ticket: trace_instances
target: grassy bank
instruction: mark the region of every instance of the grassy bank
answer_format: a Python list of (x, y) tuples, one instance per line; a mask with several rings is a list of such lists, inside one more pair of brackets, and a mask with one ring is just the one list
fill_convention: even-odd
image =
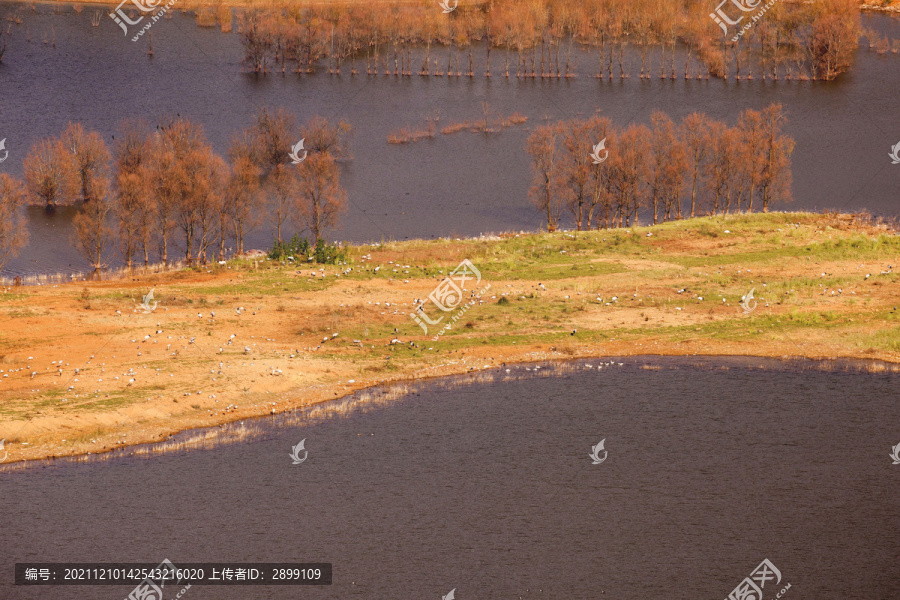
[[(327, 266), (261, 261), (232, 261), (224, 266), (132, 277), (126, 280), (1, 289), (0, 303), (0, 439), (6, 438), (7, 461), (104, 451), (126, 444), (158, 440), (176, 431), (277, 412), (333, 398), (372, 384), (500, 367), (503, 363), (606, 355), (701, 354), (823, 358), (873, 358), (900, 363), (900, 284), (893, 268), (900, 260), (900, 239), (885, 228), (851, 215), (773, 214), (694, 219), (626, 230), (508, 235), (493, 239), (414, 241), (350, 247), (348, 264)], [(462, 316), (435, 341), (438, 327), (426, 334), (410, 317), (416, 299), (424, 299), (465, 258), (481, 270), (483, 295), (475, 299)], [(146, 313), (138, 307), (147, 291), (154, 289), (155, 309)], [(748, 313), (738, 303), (753, 289), (755, 309)], [(433, 319), (442, 314), (429, 302), (426, 313)]]

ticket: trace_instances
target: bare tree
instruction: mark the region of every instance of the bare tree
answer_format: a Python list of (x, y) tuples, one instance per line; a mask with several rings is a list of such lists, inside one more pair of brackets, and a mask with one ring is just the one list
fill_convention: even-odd
[(80, 123), (69, 123), (61, 138), (61, 142), (68, 152), (82, 200), (89, 203), (109, 188), (110, 154), (108, 147), (98, 132), (92, 131), (88, 133)]
[(557, 141), (560, 134), (559, 125), (546, 125), (537, 127), (527, 141), (527, 150), (532, 159), (533, 183), (529, 193), (533, 204), (546, 215), (548, 232), (556, 231), (562, 211), (562, 204), (559, 197), (560, 175), (558, 166), (559, 156)]
[(292, 114), (282, 109), (272, 112), (264, 107), (257, 116), (253, 131), (255, 135), (255, 144), (254, 155), (263, 171), (263, 176), (267, 177), (280, 165), (284, 165), (288, 160), (290, 150), (300, 139), (295, 119)]
[(104, 260), (105, 255), (112, 242), (113, 230), (108, 223), (108, 216), (112, 208), (107, 196), (107, 190), (101, 188), (101, 184), (96, 184), (91, 191), (94, 195), (90, 202), (85, 203), (82, 209), (73, 220), (73, 244), (80, 253), (84, 256), (96, 272), (106, 267)]
[(637, 217), (640, 209), (645, 206), (647, 191), (644, 183), (647, 178), (647, 158), (650, 152), (648, 140), (651, 134), (644, 125), (631, 124), (618, 137), (618, 144), (615, 152), (610, 153), (612, 183), (616, 193), (617, 204), (617, 216), (622, 226), (630, 226)]
[(305, 146), (310, 152), (330, 154), (336, 160), (347, 160), (353, 157), (350, 152), (349, 137), (353, 129), (348, 122), (343, 120), (333, 124), (323, 117), (315, 116), (302, 127), (302, 135), (306, 142)]
[(335, 227), (339, 216), (346, 209), (346, 193), (340, 185), (339, 171), (334, 158), (329, 153), (314, 153), (308, 157), (306, 161), (296, 166), (297, 194), (297, 213), (301, 224), (311, 233), (316, 244), (322, 239), (326, 230)]
[(596, 197), (591, 189), (595, 182), (593, 175), (596, 168), (591, 157), (591, 148), (601, 140), (596, 138), (598, 126), (596, 120), (589, 121), (575, 120), (561, 124), (562, 134), (562, 151), (559, 169), (566, 203), (575, 221), (577, 230), (581, 231), (586, 221), (586, 228), (590, 229), (593, 206), (592, 199)]
[[(253, 137), (248, 131), (234, 139), (229, 150), (229, 156), (231, 163), (231, 173), (225, 194), (222, 215), (229, 221), (221, 223), (222, 231), (228, 230), (234, 235), (237, 254), (244, 254), (244, 236), (252, 231), (261, 220), (262, 198), (260, 183), (261, 170), (254, 154)], [(220, 249), (220, 260), (224, 258), (224, 237)]]
[(215, 156), (206, 140), (201, 127), (184, 118), (177, 118), (160, 127), (160, 133), (154, 145), (152, 168), (152, 183), (156, 199), (157, 226), (161, 239), (161, 252), (164, 262), (168, 263), (168, 242), (171, 232), (176, 228), (180, 229), (184, 237), (185, 258), (189, 263), (193, 261), (195, 248), (199, 258), (205, 260), (205, 253), (212, 238), (213, 205), (220, 200), (221, 170), (221, 159)]
[(681, 134), (686, 146), (688, 164), (691, 186), (690, 217), (694, 218), (697, 204), (697, 191), (702, 188), (701, 176), (709, 153), (709, 136), (708, 131), (710, 124), (708, 117), (700, 113), (692, 113), (683, 119), (681, 127)]
[(688, 165), (685, 144), (677, 134), (676, 126), (668, 116), (658, 110), (652, 114), (652, 131), (650, 143), (650, 168), (649, 181), (651, 200), (653, 208), (653, 224), (658, 223), (660, 205), (663, 210), (663, 221), (671, 220), (674, 212), (676, 217), (681, 217), (681, 192), (684, 180), (684, 174)]
[(149, 127), (143, 121), (126, 121), (122, 124), (120, 137), (115, 149), (115, 190), (113, 211), (116, 221), (120, 251), (127, 267), (132, 268), (135, 254), (142, 249), (145, 266), (149, 264), (149, 250), (153, 235), (154, 197), (148, 184), (151, 176), (150, 165), (152, 145), (149, 135)]
[(792, 200), (791, 186), (792, 182), (791, 161), (791, 155), (795, 146), (793, 138), (782, 133), (781, 124), (786, 118), (781, 104), (774, 104), (763, 110), (763, 155), (762, 168), (757, 189), (763, 203), (763, 211), (767, 212), (771, 204), (775, 202), (788, 202)]
[(23, 162), (24, 176), (29, 197), (32, 203), (44, 205), (45, 209), (49, 211), (54, 210), (57, 205), (71, 202), (75, 192), (76, 180), (65, 149), (58, 139), (43, 139), (34, 144)]
[(707, 172), (706, 177), (707, 185), (710, 191), (710, 213), (716, 215), (720, 209), (727, 214), (731, 208), (731, 204), (736, 200), (740, 201), (740, 193), (743, 187), (741, 180), (745, 166), (743, 159), (745, 154), (741, 141), (740, 131), (736, 128), (729, 128), (724, 123), (714, 122), (708, 131), (711, 154), (706, 166)]
[(26, 226), (26, 220), (22, 210), (25, 204), (24, 184), (19, 180), (3, 172), (0, 176), (0, 272), (4, 268), (10, 259), (15, 256), (27, 243), (29, 235)]

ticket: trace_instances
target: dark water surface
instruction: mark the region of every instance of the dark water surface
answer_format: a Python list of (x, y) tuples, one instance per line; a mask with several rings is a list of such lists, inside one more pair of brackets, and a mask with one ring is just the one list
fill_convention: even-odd
[[(891, 465), (890, 447), (900, 442), (899, 375), (816, 371), (755, 360), (627, 359), (598, 371), (596, 360), (533, 371), (520, 366), (475, 377), (418, 384), (396, 400), (378, 402), (378, 391), (361, 403), (336, 402), (324, 409), (254, 422), (255, 435), (202, 450), (39, 467), (0, 473), (0, 565), (0, 598), (124, 598), (128, 587), (12, 587), (13, 563), (21, 561), (210, 561), (333, 562), (334, 585), (316, 588), (192, 587), (185, 596), (192, 599), (385, 598), (439, 598), (455, 587), (457, 599), (598, 598), (623, 599), (724, 598), (766, 557), (782, 572), (782, 586), (766, 586), (766, 600), (790, 582), (785, 598), (886, 600), (899, 598), (900, 466)], [(588, 456), (591, 447), (605, 437), (608, 460), (595, 466)], [(288, 452), (304, 438), (309, 460), (293, 467)]]
[[(632, 121), (648, 123), (653, 110), (664, 110), (676, 120), (697, 110), (734, 125), (741, 111), (783, 102), (788, 114), (787, 132), (795, 138), (793, 209), (866, 209), (877, 214), (897, 215), (900, 167), (892, 165), (887, 153), (900, 139), (897, 94), (900, 89), (900, 58), (859, 51), (853, 70), (833, 82), (638, 79), (638, 57), (631, 56), (631, 79), (594, 80), (596, 55), (577, 55), (577, 80), (521, 80), (501, 78), (504, 52), (494, 53), (494, 78), (386, 77), (276, 74), (261, 77), (243, 72), (240, 36), (197, 27), (192, 17), (181, 14), (153, 25), (155, 56), (148, 58), (146, 38), (134, 43), (104, 14), (99, 27), (91, 27), (91, 7), (76, 15), (69, 6), (59, 15), (43, 4), (33, 11), (23, 5), (0, 4), (1, 9), (18, 6), (25, 23), (12, 28), (13, 36), (0, 70), (0, 133), (10, 154), (0, 171), (20, 175), (24, 157), (35, 140), (60, 133), (71, 120), (102, 132), (110, 144), (122, 119), (142, 117), (154, 124), (175, 113), (201, 122), (216, 150), (224, 154), (232, 134), (249, 125), (260, 106), (288, 107), (302, 122), (314, 115), (346, 119), (354, 126), (353, 159), (341, 168), (351, 204), (332, 239), (358, 241), (466, 235), (539, 228), (543, 218), (526, 200), (531, 177), (524, 143), (531, 130), (545, 118), (560, 119), (592, 115), (599, 109), (621, 127)], [(48, 216), (31, 211), (32, 245), (8, 266), (5, 275), (85, 270), (86, 264), (70, 247), (71, 213)], [(440, 110), (442, 125), (480, 118), (484, 101), (503, 116), (518, 112), (530, 118), (527, 124), (487, 136), (465, 132), (404, 146), (389, 145), (385, 138), (405, 125), (418, 126), (434, 110)], [(864, 24), (900, 38), (900, 20), (883, 16), (865, 16)], [(266, 225), (251, 236), (249, 247), (270, 248), (272, 233)]]

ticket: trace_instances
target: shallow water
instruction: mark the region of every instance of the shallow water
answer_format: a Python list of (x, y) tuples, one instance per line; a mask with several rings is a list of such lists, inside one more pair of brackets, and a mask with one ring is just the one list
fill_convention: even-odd
[[(457, 598), (724, 598), (766, 557), (781, 571), (788, 598), (897, 598), (900, 594), (895, 562), (900, 548), (900, 506), (896, 501), (900, 466), (891, 465), (890, 447), (900, 442), (899, 375), (815, 371), (811, 362), (785, 366), (762, 360), (629, 358), (598, 370), (598, 359), (527, 372), (524, 368), (413, 385), (397, 398), (371, 390), (361, 403), (352, 399), (277, 418), (243, 423), (254, 435), (200, 450), (68, 464), (59, 462), (0, 474), (0, 550), (2, 598), (124, 598), (129, 588), (11, 587), (13, 563), (21, 561), (261, 561), (333, 562), (334, 585), (312, 589), (264, 587), (191, 587), (190, 598), (439, 598), (455, 588)], [(288, 452), (304, 438), (308, 461), (293, 467)], [(607, 461), (594, 466), (587, 453), (604, 438)], [(780, 589), (765, 587), (767, 600)]]
[[(102, 132), (110, 143), (120, 120), (142, 116), (153, 124), (174, 113), (202, 122), (215, 149), (223, 154), (232, 135), (249, 124), (261, 106), (288, 107), (301, 122), (314, 115), (348, 119), (354, 127), (353, 160), (343, 167), (342, 177), (351, 203), (332, 239), (358, 241), (455, 236), (541, 228), (542, 216), (526, 200), (531, 177), (524, 143), (531, 129), (546, 117), (554, 120), (591, 115), (599, 109), (621, 127), (632, 121), (648, 123), (653, 110), (662, 109), (676, 119), (698, 110), (733, 124), (742, 110), (783, 102), (788, 112), (787, 130), (795, 139), (793, 208), (861, 210), (896, 216), (900, 168), (891, 165), (887, 153), (900, 139), (896, 123), (896, 90), (900, 89), (900, 58), (860, 51), (852, 71), (834, 82), (640, 80), (634, 67), (631, 80), (598, 81), (592, 77), (596, 57), (582, 52), (576, 57), (579, 79), (556, 81), (475, 78), (331, 76), (323, 73), (301, 78), (293, 74), (259, 77), (242, 72), (240, 36), (196, 27), (192, 17), (180, 14), (153, 25), (155, 55), (148, 59), (145, 39), (133, 44), (107, 16), (97, 28), (91, 26), (92, 7), (76, 15), (68, 6), (58, 15), (44, 5), (20, 10), (25, 24), (13, 27), (13, 36), (0, 71), (0, 136), (10, 153), (0, 170), (18, 175), (27, 150), (39, 138), (59, 134), (70, 120)], [(31, 211), (32, 245), (6, 268), (4, 275), (79, 271), (87, 266), (70, 246), (70, 212), (49, 216)], [(440, 110), (442, 124), (480, 118), (483, 101), (505, 116), (520, 111), (530, 122), (489, 136), (465, 132), (405, 146), (388, 145), (386, 136), (406, 125), (417, 126), (434, 110)], [(865, 24), (900, 38), (900, 19), (866, 15)], [(270, 248), (272, 233), (264, 226), (251, 236), (248, 247)], [(494, 54), (493, 70), (500, 75), (504, 52)]]

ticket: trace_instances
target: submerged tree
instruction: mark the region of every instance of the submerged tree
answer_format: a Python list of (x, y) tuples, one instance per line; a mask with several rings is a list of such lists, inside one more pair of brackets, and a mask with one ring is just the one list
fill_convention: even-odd
[(47, 211), (52, 211), (58, 205), (72, 202), (76, 187), (76, 179), (66, 150), (59, 139), (41, 139), (34, 144), (23, 162), (24, 175), (29, 198), (33, 204), (43, 205)]
[(61, 138), (61, 142), (68, 153), (82, 201), (89, 202), (95, 199), (109, 188), (110, 154), (108, 147), (98, 132), (92, 131), (88, 132), (80, 123), (69, 123)]
[(109, 225), (108, 220), (112, 207), (107, 196), (107, 191), (99, 188), (94, 188), (95, 197), (90, 202), (86, 203), (83, 208), (73, 219), (73, 245), (85, 258), (96, 272), (106, 267), (104, 260), (108, 250), (112, 242), (113, 230)]
[(22, 210), (26, 202), (23, 183), (19, 180), (3, 172), (0, 176), (0, 273), (8, 262), (12, 258), (27, 244), (29, 234), (26, 225), (26, 220)]

